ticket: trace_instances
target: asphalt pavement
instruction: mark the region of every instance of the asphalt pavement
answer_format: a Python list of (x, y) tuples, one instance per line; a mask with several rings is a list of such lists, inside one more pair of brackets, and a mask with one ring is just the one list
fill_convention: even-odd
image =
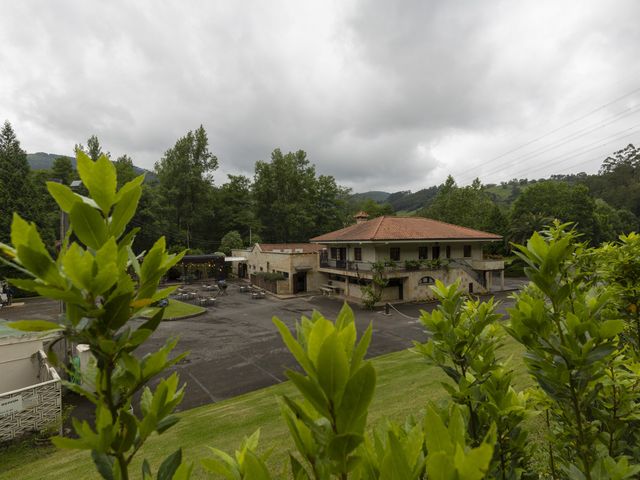
[[(165, 321), (138, 351), (143, 354), (156, 350), (170, 338), (180, 337), (175, 353), (189, 352), (187, 357), (170, 370), (178, 372), (182, 381), (186, 382), (186, 394), (179, 409), (183, 410), (218, 401), (284, 381), (286, 368), (296, 368), (295, 361), (284, 345), (272, 321), (275, 315), (292, 329), (302, 315), (310, 316), (315, 309), (333, 320), (344, 303), (340, 299), (321, 296), (305, 296), (283, 300), (268, 296), (263, 299), (253, 299), (247, 294), (240, 292), (239, 284), (231, 283), (223, 296), (201, 316), (181, 320)], [(424, 342), (427, 337), (418, 319), (421, 310), (432, 310), (436, 304), (404, 304), (394, 306), (388, 315), (381, 311), (368, 311), (357, 305), (352, 305), (359, 335), (372, 323), (373, 335), (368, 356), (373, 357), (409, 348), (416, 341)], [(24, 301), (16, 300), (16, 306), (0, 310), (0, 318), (8, 319), (31, 318), (56, 319), (60, 309), (56, 302), (38, 298)], [(502, 301), (501, 310), (513, 303), (508, 297), (509, 291), (493, 294)], [(76, 415), (83, 417), (86, 406), (81, 405)]]

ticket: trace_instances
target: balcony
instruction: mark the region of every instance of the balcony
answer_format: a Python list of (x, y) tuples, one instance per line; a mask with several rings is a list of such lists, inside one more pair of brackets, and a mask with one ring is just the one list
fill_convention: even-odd
[(370, 272), (372, 269), (372, 262), (360, 262), (341, 260), (332, 259), (324, 258), (320, 258), (320, 269), (327, 269), (344, 271), (359, 272)]
[(475, 270), (485, 271), (489, 271), (504, 270), (504, 261), (496, 259), (486, 259), (478, 260), (474, 259), (470, 261), (470, 266)]

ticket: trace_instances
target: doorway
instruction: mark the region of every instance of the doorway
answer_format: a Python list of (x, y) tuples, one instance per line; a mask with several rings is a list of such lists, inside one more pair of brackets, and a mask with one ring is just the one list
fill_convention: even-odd
[(307, 272), (298, 272), (293, 275), (293, 293), (296, 294), (302, 292), (307, 292)]
[(398, 300), (404, 300), (403, 289), (404, 283), (404, 279), (400, 278), (395, 278), (397, 279), (392, 279), (388, 282), (388, 286), (391, 287), (398, 287)]
[(245, 263), (240, 263), (238, 266), (238, 277), (241, 278), (247, 278), (247, 264)]

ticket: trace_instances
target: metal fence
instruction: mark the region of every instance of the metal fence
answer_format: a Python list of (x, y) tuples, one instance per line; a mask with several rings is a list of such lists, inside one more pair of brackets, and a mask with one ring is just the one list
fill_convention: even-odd
[(39, 383), (20, 389), (0, 394), (0, 442), (10, 440), (28, 433), (51, 429), (61, 431), (61, 381), (56, 371), (48, 364), (45, 353), (41, 350), (37, 354), (40, 367), (38, 377)]

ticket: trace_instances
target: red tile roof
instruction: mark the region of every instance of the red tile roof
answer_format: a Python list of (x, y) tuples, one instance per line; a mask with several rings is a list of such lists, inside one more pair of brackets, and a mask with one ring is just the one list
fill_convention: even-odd
[[(313, 253), (318, 252), (322, 248), (318, 245), (307, 243), (278, 243), (274, 244), (258, 243), (260, 249), (264, 252), (284, 253), (284, 250), (292, 250), (286, 253), (301, 253), (295, 250), (302, 250), (302, 253)], [(274, 252), (275, 250), (279, 250), (279, 252)]]
[(501, 236), (422, 217), (404, 217), (382, 216), (313, 238), (309, 241), (317, 243), (357, 241), (395, 241), (422, 240), (501, 240)]

